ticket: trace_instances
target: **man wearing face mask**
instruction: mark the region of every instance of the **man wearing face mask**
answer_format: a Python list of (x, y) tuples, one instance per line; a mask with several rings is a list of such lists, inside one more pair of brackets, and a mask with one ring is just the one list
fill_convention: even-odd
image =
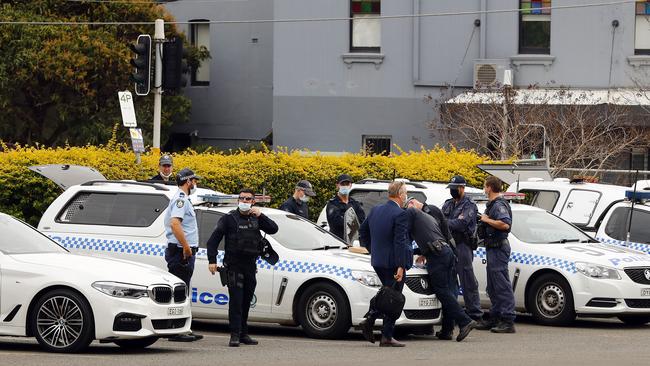
[(330, 232), (340, 238), (344, 237), (345, 212), (350, 208), (353, 209), (357, 217), (359, 223), (363, 223), (366, 218), (361, 203), (349, 197), (352, 183), (352, 177), (346, 174), (343, 174), (338, 177), (336, 186), (337, 190), (337, 194), (331, 199), (329, 201), (326, 207), (326, 213)]
[(296, 185), (293, 196), (286, 200), (278, 209), (289, 212), (302, 217), (309, 220), (308, 200), (312, 197), (316, 196), (314, 191), (310, 182), (306, 180), (300, 180)]
[(483, 313), (480, 306), (480, 302), (478, 290), (478, 283), (473, 270), (473, 265), (474, 253), (471, 244), (471, 240), (476, 228), (476, 219), (478, 210), (476, 205), (470, 198), (465, 195), (466, 180), (461, 176), (457, 175), (452, 178), (448, 186), (452, 198), (447, 200), (442, 207), (442, 211), (447, 219), (449, 228), (456, 244), (456, 251), (458, 259), (456, 269), (463, 291), (463, 295), (465, 307), (465, 312), (475, 321), (481, 320)]
[[(227, 284), (229, 296), (229, 325), (231, 333), (229, 347), (237, 347), (241, 344), (250, 345), (257, 345), (258, 341), (249, 336), (247, 323), (250, 306), (256, 286), (256, 262), (262, 251), (262, 237), (260, 230), (268, 234), (275, 234), (278, 230), (277, 224), (261, 212), (260, 208), (252, 207), (255, 203), (254, 191), (246, 188), (239, 191), (238, 208), (225, 215), (218, 221), (217, 226), (207, 243), (209, 267), (209, 271), (214, 275), (217, 271), (227, 270)], [(218, 269), (217, 265), (218, 245), (225, 235), (225, 253), (223, 261), (224, 268)]]
[(172, 175), (172, 170), (173, 164), (171, 156), (167, 154), (163, 154), (159, 160), (159, 173), (156, 175), (150, 178), (150, 180), (155, 181), (159, 181), (170, 182)]
[[(183, 280), (189, 290), (195, 263), (195, 256), (198, 249), (198, 228), (194, 209), (188, 197), (196, 190), (196, 185), (200, 177), (188, 168), (184, 168), (176, 175), (176, 181), (179, 189), (170, 202), (165, 215), (165, 230), (168, 246), (165, 251), (165, 258), (169, 272)], [(170, 341), (176, 341), (189, 342), (202, 339), (201, 335), (191, 333), (186, 335), (180, 335), (169, 338)]]

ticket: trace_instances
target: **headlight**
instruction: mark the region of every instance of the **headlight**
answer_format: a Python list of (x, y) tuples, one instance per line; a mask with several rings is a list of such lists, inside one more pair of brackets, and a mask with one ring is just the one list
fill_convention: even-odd
[(620, 280), (621, 278), (617, 269), (585, 262), (576, 262), (575, 265), (577, 271), (588, 277), (594, 278), (609, 279), (613, 279)]
[(139, 285), (130, 284), (115, 282), (94, 282), (92, 285), (93, 288), (110, 296), (116, 297), (125, 298), (137, 299), (143, 297), (148, 297), (147, 287)]
[(352, 271), (352, 277), (358, 282), (366, 286), (373, 287), (381, 287), (381, 282), (378, 276), (374, 272), (366, 271)]

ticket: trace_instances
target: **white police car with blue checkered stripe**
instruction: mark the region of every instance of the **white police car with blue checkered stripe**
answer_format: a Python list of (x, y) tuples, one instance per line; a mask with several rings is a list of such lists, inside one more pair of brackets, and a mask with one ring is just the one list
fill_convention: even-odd
[[(600, 243), (556, 215), (535, 207), (512, 203), (513, 220), (512, 231), (509, 237), (511, 248), (509, 272), (515, 291), (516, 309), (521, 312), (531, 313), (539, 323), (553, 325), (570, 323), (576, 316), (601, 316), (618, 317), (626, 323), (641, 324), (650, 321), (650, 245), (642, 243), (630, 243), (627, 248), (620, 246), (621, 242), (599, 236)], [(386, 199), (388, 182), (368, 179), (352, 185), (350, 196), (362, 202), (366, 211)], [(439, 206), (450, 196), (445, 183), (419, 181), (407, 183), (408, 195)], [(482, 307), (489, 308), (490, 302), (485, 289), (487, 284), (485, 247), (479, 247), (475, 252), (474, 271), (478, 280)], [(642, 208), (648, 216), (639, 215), (635, 220), (647, 224), (638, 228), (648, 232), (644, 240), (650, 241), (650, 213), (647, 208)], [(317, 221), (326, 224), (324, 210)], [(478, 203), (479, 212), (484, 212), (485, 204)], [(467, 187), (466, 192), (480, 192), (473, 188)], [(613, 228), (622, 226), (612, 222)]]
[[(328, 338), (339, 337), (348, 331), (350, 327), (358, 325), (367, 311), (369, 302), (381, 285), (370, 264), (368, 256), (354, 253), (342, 248), (344, 244), (327, 232), (310, 222), (283, 211), (263, 207), (262, 211), (279, 225), (278, 233), (266, 236), (281, 259), (274, 266), (258, 259), (257, 289), (251, 307), (249, 320), (254, 321), (301, 325), (307, 334), (314, 337)], [(164, 251), (167, 245), (164, 234), (164, 212), (177, 187), (124, 181), (120, 182), (97, 182), (71, 186), (50, 205), (39, 223), (40, 230), (73, 252), (96, 256), (121, 258), (165, 268)], [(200, 245), (190, 292), (193, 317), (227, 319), (228, 290), (220, 284), (219, 276), (211, 275), (208, 270), (206, 243), (218, 220), (233, 208), (203, 204), (198, 196), (216, 192), (200, 189), (190, 198), (194, 205), (199, 227)], [(412, 286), (405, 290), (406, 305), (397, 325), (402, 327), (425, 328), (440, 322), (441, 315), (440, 304), (429, 289), (425, 270), (414, 268), (406, 274)], [(217, 260), (221, 264), (224, 252), (220, 250)]]

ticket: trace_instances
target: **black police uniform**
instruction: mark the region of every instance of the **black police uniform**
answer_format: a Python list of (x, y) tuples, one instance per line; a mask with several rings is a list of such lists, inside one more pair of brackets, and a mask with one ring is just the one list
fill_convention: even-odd
[(218, 251), (218, 244), (225, 235), (225, 253), (223, 262), (228, 274), (229, 310), (229, 324), (231, 332), (231, 345), (234, 341), (238, 344), (240, 339), (244, 342), (249, 339), (247, 321), (251, 303), (256, 285), (256, 262), (261, 252), (261, 245), (262, 237), (260, 230), (272, 235), (278, 231), (278, 225), (264, 214), (258, 216), (241, 214), (239, 210), (233, 210), (221, 218), (207, 243), (209, 264), (215, 264)]
[(340, 197), (337, 195), (328, 201), (326, 208), (326, 214), (330, 232), (343, 240), (344, 230), (344, 216), (346, 211), (351, 207), (353, 208), (358, 218), (359, 224), (361, 224), (365, 221), (366, 217), (361, 203), (355, 200), (350, 197), (347, 204), (341, 201)]
[[(151, 181), (165, 181), (165, 180), (159, 172), (158, 174), (157, 174), (149, 179)], [(170, 179), (167, 179), (167, 181), (170, 181)]]
[(285, 201), (279, 208), (279, 209), (284, 211), (289, 212), (302, 217), (309, 220), (309, 211), (307, 203), (301, 201), (296, 199), (292, 196)]

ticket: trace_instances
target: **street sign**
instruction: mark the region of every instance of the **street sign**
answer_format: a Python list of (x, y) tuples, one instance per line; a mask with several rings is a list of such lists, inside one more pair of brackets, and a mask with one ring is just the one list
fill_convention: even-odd
[(133, 149), (135, 153), (144, 153), (145, 151), (144, 143), (142, 134), (141, 129), (137, 128), (130, 128), (130, 133), (132, 144)]
[(131, 128), (137, 127), (136, 117), (135, 112), (132, 95), (130, 91), (125, 91), (121, 92), (118, 92), (118, 95), (120, 103), (121, 113), (124, 127)]

